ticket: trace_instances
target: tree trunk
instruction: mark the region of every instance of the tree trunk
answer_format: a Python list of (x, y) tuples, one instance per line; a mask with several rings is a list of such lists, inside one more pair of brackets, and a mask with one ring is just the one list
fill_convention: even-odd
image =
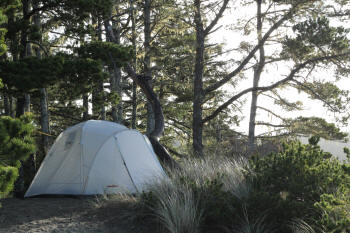
[(48, 103), (48, 98), (46, 88), (41, 88), (40, 91), (40, 99), (41, 119), (41, 129), (44, 134), (42, 136), (43, 146), (44, 154), (46, 155), (48, 151), (49, 147), (49, 136), (48, 136), (50, 133), (49, 118)]
[(16, 116), (17, 118), (23, 115), (25, 111), (24, 104), (25, 106), (25, 99), (24, 95), (20, 95), (22, 96), (17, 97), (16, 108)]
[(15, 116), (13, 109), (13, 98), (11, 95), (9, 98), (9, 108), (10, 112), (9, 110), (9, 114), (13, 119)]
[[(248, 152), (251, 153), (255, 150), (255, 123), (257, 108), (257, 104), (258, 92), (256, 91), (252, 91), (252, 96), (250, 112), (249, 128), (248, 139)], [(253, 87), (255, 88), (258, 87), (259, 80), (260, 76), (258, 74), (257, 68), (255, 68), (254, 71)]]
[[(257, 108), (257, 104), (258, 92), (256, 91), (252, 91), (252, 97), (250, 113), (249, 129), (248, 136), (248, 154), (252, 154), (256, 149), (255, 140), (255, 125)], [(259, 84), (259, 81), (265, 65), (265, 55), (264, 46), (259, 47), (259, 59), (258, 63), (254, 68), (253, 88), (257, 88)], [(258, 0), (257, 3), (257, 35), (258, 43), (260, 43), (262, 39), (262, 14), (261, 10), (262, 0)]]
[(83, 94), (83, 120), (86, 121), (88, 120), (89, 116), (89, 103), (88, 94)]
[[(24, 94), (18, 98), (17, 103), (16, 117), (18, 117), (22, 115), (26, 112), (30, 112), (30, 95), (26, 93)], [(24, 29), (21, 32), (21, 37), (20, 42), (22, 49), (21, 47), (20, 57), (21, 59), (32, 55), (31, 47), (29, 43), (27, 41), (27, 31), (28, 30)], [(28, 0), (22, 0), (22, 4), (23, 10), (22, 8), (23, 14), (23, 18), (26, 18), (29, 13), (30, 7), (30, 1)], [(30, 19), (27, 20), (30, 21)]]
[(195, 0), (195, 9), (196, 7), (195, 16), (196, 38), (196, 49), (194, 81), (194, 85), (193, 114), (193, 144), (194, 154), (197, 156), (202, 157), (204, 156), (203, 151), (202, 134), (203, 130), (202, 111), (203, 97), (204, 99), (203, 92), (203, 86), (204, 54), (204, 42), (205, 38), (203, 24), (201, 17), (200, 6), (200, 0)]
[[(104, 80), (102, 80), (98, 83), (99, 91), (100, 89), (99, 97), (98, 97), (100, 101), (100, 112), (101, 120), (106, 120), (106, 106), (105, 101), (106, 101), (104, 89)], [(97, 19), (98, 23), (98, 33), (97, 37), (98, 41), (102, 41), (102, 21), (99, 19)]]
[(132, 129), (136, 129), (137, 111), (137, 85), (134, 80), (132, 84), (132, 125), (131, 123)]
[[(151, 49), (150, 45), (151, 35), (151, 23), (150, 19), (151, 7), (151, 1), (149, 0), (145, 0), (144, 5), (144, 47), (145, 51), (144, 66), (144, 75), (147, 77), (152, 77), (151, 68), (151, 55), (150, 53)], [(153, 108), (151, 103), (147, 101), (147, 135), (150, 135), (153, 131), (155, 127), (155, 122)], [(152, 89), (152, 79), (149, 79), (148, 82), (149, 85)]]
[(98, 99), (100, 99), (101, 109), (100, 113), (101, 117), (101, 120), (106, 120), (106, 111), (105, 102), (104, 87), (104, 83), (103, 80), (100, 84), (101, 95), (103, 95)]
[[(40, 88), (40, 100), (41, 126), (41, 131), (45, 134), (42, 134), (42, 142), (44, 155), (46, 155), (48, 151), (49, 147), (49, 137), (50, 131), (49, 120), (48, 103), (48, 99), (47, 92), (46, 88)], [(34, 24), (37, 28), (41, 28), (41, 19), (39, 14), (36, 14), (33, 18)], [(37, 47), (35, 50), (36, 57), (41, 58), (42, 54), (40, 50), (41, 48)], [(39, 7), (36, 2), (33, 6), (34, 10), (35, 9)], [(38, 42), (41, 42), (41, 38), (40, 41)]]
[[(132, 8), (131, 15), (130, 15), (132, 26), (132, 44), (134, 48), (134, 53), (133, 66), (136, 73), (137, 71), (137, 50), (136, 37), (137, 39), (136, 30), (136, 23), (134, 15), (135, 14), (134, 9), (134, 5), (133, 0), (130, 0), (130, 5)], [(137, 85), (135, 81), (133, 79), (132, 88), (132, 110), (131, 125), (132, 129), (136, 129), (137, 111)]]
[(4, 112), (6, 116), (10, 116), (10, 107), (9, 98), (7, 94), (5, 94), (3, 95), (4, 103)]
[[(123, 110), (122, 95), (122, 91), (121, 82), (122, 78), (121, 71), (120, 67), (116, 66), (116, 64), (113, 64), (113, 67), (110, 78), (111, 89), (111, 93), (115, 93), (119, 96), (120, 100), (117, 104), (113, 103), (112, 104), (112, 117), (113, 121), (119, 123), (123, 123)], [(120, 30), (118, 26), (114, 24), (112, 24), (115, 32), (116, 42), (118, 44), (120, 44)]]
[[(24, 161), (21, 161), (21, 165), (19, 168), (19, 175), (15, 183), (13, 192), (14, 192), (15, 197), (21, 198), (23, 197), (25, 192), (24, 171)], [(30, 95), (26, 93), (23, 94), (17, 98), (16, 113), (16, 117), (18, 117), (22, 116), (25, 112), (29, 112), (30, 110)], [(27, 43), (27, 29), (23, 28), (21, 32), (21, 37), (20, 42), (21, 46), (20, 57), (22, 59), (26, 57), (31, 55), (31, 47), (29, 43)], [(27, 18), (30, 8), (30, 1), (28, 0), (22, 0), (22, 6), (23, 18)], [(29, 164), (32, 157), (32, 156), (27, 160)], [(30, 19), (27, 20), (30, 21)], [(29, 26), (29, 21), (28, 24)]]

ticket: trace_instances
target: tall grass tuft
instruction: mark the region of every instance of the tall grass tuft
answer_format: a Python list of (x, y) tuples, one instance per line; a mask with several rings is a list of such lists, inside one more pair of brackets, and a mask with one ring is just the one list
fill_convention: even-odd
[(185, 177), (199, 187), (205, 186), (208, 182), (213, 181), (218, 179), (222, 184), (222, 190), (231, 193), (238, 198), (241, 199), (249, 195), (250, 189), (250, 184), (246, 180), (244, 175), (245, 169), (247, 169), (248, 162), (244, 158), (238, 159), (233, 159), (225, 157), (208, 157), (201, 159), (195, 158), (191, 158), (183, 161), (181, 165), (181, 169), (177, 171), (170, 171), (170, 175), (172, 180), (177, 181), (181, 181)]
[(244, 170), (247, 164), (246, 160), (235, 160), (222, 157), (221, 158), (215, 157), (216, 158), (194, 159), (188, 159), (182, 162), (180, 169), (168, 169), (169, 178), (156, 181), (148, 186), (148, 191), (141, 196), (142, 204), (148, 209), (149, 215), (155, 216), (158, 221), (168, 232), (175, 233), (191, 233), (202, 232), (201, 228), (206, 228), (210, 225), (216, 224), (221, 227), (226, 224), (230, 224), (234, 210), (231, 202), (233, 197), (238, 200), (242, 200), (250, 193), (250, 184), (244, 178)]
[(308, 224), (303, 220), (301, 219), (295, 219), (290, 222), (289, 226), (293, 233), (315, 233), (315, 230)]
[(267, 223), (266, 219), (266, 215), (262, 214), (258, 217), (254, 219), (250, 219), (249, 217), (245, 206), (243, 206), (243, 207), (242, 215), (240, 223), (236, 223), (233, 227), (231, 231), (228, 232), (233, 233), (273, 233), (277, 232), (276, 228)]
[(176, 184), (169, 180), (164, 180), (156, 184), (153, 184), (150, 188), (150, 192), (156, 200), (156, 204), (150, 207), (154, 214), (160, 221), (165, 229), (171, 233), (195, 233), (199, 232), (200, 224), (201, 223), (202, 211), (199, 207), (198, 202), (195, 198), (191, 190), (187, 187)]

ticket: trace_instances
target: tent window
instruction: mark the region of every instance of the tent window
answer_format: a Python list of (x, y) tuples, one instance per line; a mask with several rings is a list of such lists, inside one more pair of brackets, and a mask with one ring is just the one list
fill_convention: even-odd
[(69, 134), (65, 142), (65, 146), (64, 150), (67, 150), (71, 147), (74, 142), (75, 137), (76, 135), (76, 131), (74, 131), (70, 133)]

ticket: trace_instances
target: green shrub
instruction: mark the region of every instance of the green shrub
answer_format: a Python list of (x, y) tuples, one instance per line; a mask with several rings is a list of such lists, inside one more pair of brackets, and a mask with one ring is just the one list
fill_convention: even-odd
[(330, 154), (321, 150), (317, 143), (319, 138), (311, 138), (309, 145), (303, 145), (299, 142), (284, 143), (282, 151), (263, 157), (253, 157), (249, 163), (218, 157), (220, 158), (195, 159), (183, 161), (181, 169), (169, 170), (169, 178), (150, 186), (149, 192), (142, 194), (140, 198), (142, 213), (156, 225), (160, 225), (160, 232), (225, 232), (270, 232), (297, 233), (332, 232), (336, 233), (349, 232), (348, 228), (350, 221), (349, 215), (350, 211), (349, 203), (350, 195), (350, 165), (341, 163)]
[(322, 214), (322, 216), (317, 222), (318, 225), (323, 227), (321, 228), (326, 232), (339, 233), (346, 232), (350, 232), (350, 189), (341, 189), (335, 194), (325, 194), (321, 195), (320, 202), (315, 203), (315, 207), (319, 209)]
[(6, 194), (10, 192), (13, 188), (14, 183), (18, 176), (18, 170), (16, 167), (6, 166), (1, 166), (0, 164), (0, 198), (6, 197), (5, 196)]
[(282, 151), (278, 153), (274, 153), (262, 158), (258, 157), (253, 158), (251, 162), (251, 172), (247, 174), (247, 178), (253, 181), (253, 189), (251, 194), (247, 200), (248, 206), (248, 213), (252, 214), (263, 211), (267, 211), (268, 215), (267, 221), (276, 222), (280, 227), (280, 232), (291, 232), (288, 228), (288, 222), (292, 219), (300, 219), (307, 220), (313, 226), (326, 228), (323, 226), (319, 226), (321, 220), (325, 215), (320, 214), (321, 203), (315, 207), (315, 203), (322, 202), (326, 195), (335, 193), (341, 187), (345, 190), (350, 190), (350, 176), (347, 165), (343, 164), (326, 152), (322, 151), (318, 145), (317, 147), (318, 138), (311, 138), (308, 145), (303, 145), (299, 142), (284, 143)]
[(18, 169), (21, 165), (20, 161), (27, 159), (29, 155), (35, 152), (35, 142), (32, 136), (34, 132), (35, 128), (31, 122), (31, 115), (25, 114), (21, 118), (15, 119), (6, 116), (0, 117), (0, 197), (6, 196), (13, 188), (14, 183), (18, 175)]

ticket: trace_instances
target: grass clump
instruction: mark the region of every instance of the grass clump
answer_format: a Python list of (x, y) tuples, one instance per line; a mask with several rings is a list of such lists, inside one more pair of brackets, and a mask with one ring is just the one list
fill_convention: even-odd
[(242, 202), (249, 193), (250, 187), (245, 178), (245, 170), (248, 163), (244, 160), (239, 161), (221, 157), (220, 158), (190, 159), (183, 161), (181, 169), (168, 170), (169, 178), (150, 185), (148, 192), (144, 193), (139, 197), (143, 210), (142, 214), (161, 226), (159, 232), (180, 232), (178, 233), (213, 232), (221, 231), (231, 227), (233, 219), (237, 217), (237, 213), (242, 210)]

